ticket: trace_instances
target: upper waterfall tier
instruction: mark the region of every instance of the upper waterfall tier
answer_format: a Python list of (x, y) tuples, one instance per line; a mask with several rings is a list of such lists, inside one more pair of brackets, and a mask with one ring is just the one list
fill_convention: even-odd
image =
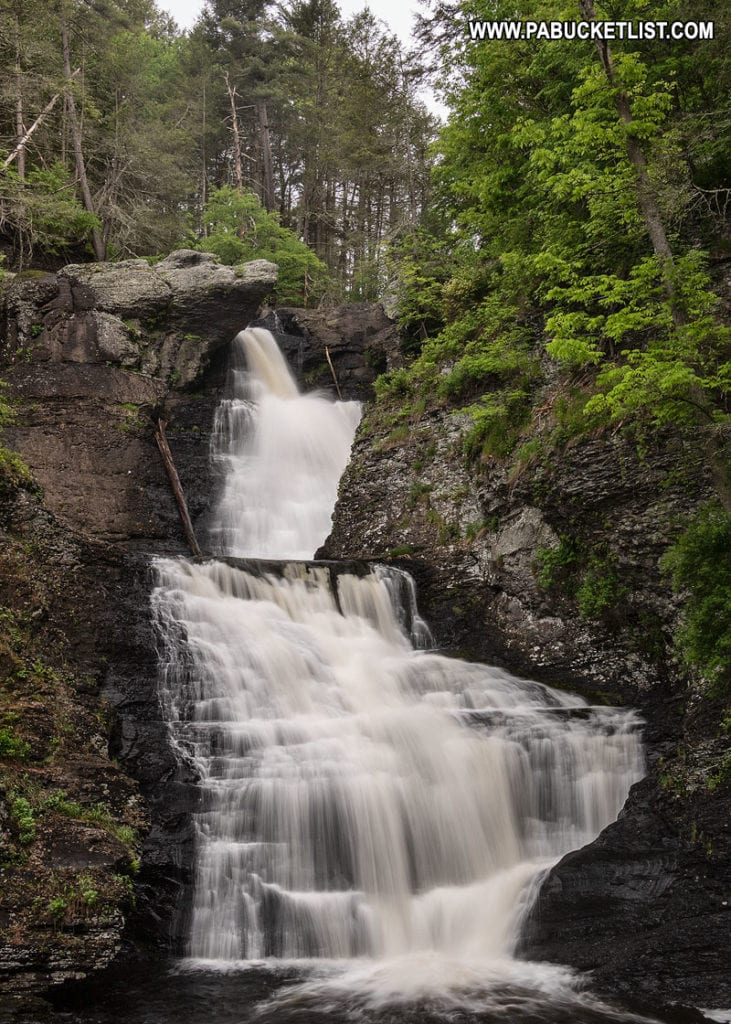
[(333, 402), (318, 394), (301, 394), (271, 333), (263, 328), (249, 328), (235, 338), (232, 374), (232, 395), (220, 404), (214, 427), (214, 459), (220, 463), (225, 474), (224, 489), (210, 530), (213, 548), (236, 557), (280, 558), (311, 558), (329, 533), (339, 480), (346, 465), (361, 412), (359, 402)]

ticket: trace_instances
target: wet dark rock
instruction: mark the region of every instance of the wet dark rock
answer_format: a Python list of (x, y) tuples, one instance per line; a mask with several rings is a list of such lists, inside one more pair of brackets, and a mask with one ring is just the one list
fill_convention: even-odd
[(731, 983), (722, 950), (727, 949), (730, 923), (728, 896), (731, 883), (731, 839), (727, 814), (729, 793), (712, 790), (703, 784), (691, 792), (673, 790), (654, 773), (635, 786), (618, 821), (604, 831), (596, 842), (565, 857), (549, 874), (524, 930), (522, 948), (529, 958), (565, 962), (591, 974), (593, 987), (601, 991), (638, 998), (668, 998), (691, 1005), (725, 1007), (731, 1005)]

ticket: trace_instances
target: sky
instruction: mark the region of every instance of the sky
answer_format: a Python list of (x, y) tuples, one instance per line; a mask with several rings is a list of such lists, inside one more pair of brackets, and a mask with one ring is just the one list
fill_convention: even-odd
[[(398, 35), (404, 43), (409, 44), (414, 15), (418, 9), (417, 0), (405, 3), (401, 0), (337, 0), (342, 15), (346, 18), (368, 6), (378, 18), (382, 19), (394, 33)], [(158, 6), (172, 15), (181, 29), (191, 28), (203, 6), (204, 0), (158, 0)], [(425, 89), (420, 95), (432, 113), (446, 121), (447, 110), (436, 98), (429, 89)]]
[[(411, 3), (404, 3), (399, 0), (367, 0), (339, 0), (339, 6), (343, 15), (347, 17), (367, 6), (380, 18), (386, 22), (389, 26), (403, 41), (409, 42), (413, 13), (417, 8), (416, 0)], [(180, 28), (191, 28), (203, 5), (203, 0), (158, 0), (159, 7), (173, 15)]]

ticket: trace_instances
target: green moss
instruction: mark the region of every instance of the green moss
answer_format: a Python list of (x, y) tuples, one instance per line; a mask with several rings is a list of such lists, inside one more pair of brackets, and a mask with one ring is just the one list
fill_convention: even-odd
[(415, 550), (412, 544), (404, 544), (391, 549), (386, 555), (387, 558), (396, 558), (410, 555), (414, 553)]
[(28, 269), (17, 272), (14, 279), (17, 282), (34, 280), (38, 280), (46, 277), (50, 274), (48, 271), (33, 269)]
[(88, 805), (84, 805), (69, 799), (64, 791), (57, 791), (44, 799), (43, 804), (44, 809), (51, 810), (63, 816), (92, 824), (98, 825), (113, 835), (131, 851), (135, 851), (138, 843), (138, 834), (132, 827), (118, 823), (114, 818), (110, 809), (103, 804), (99, 803)]

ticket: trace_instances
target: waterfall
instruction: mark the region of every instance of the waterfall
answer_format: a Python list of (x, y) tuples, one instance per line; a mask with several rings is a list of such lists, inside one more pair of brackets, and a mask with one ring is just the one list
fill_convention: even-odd
[(317, 394), (301, 394), (270, 331), (260, 328), (251, 328), (238, 334), (234, 342), (231, 397), (222, 402), (215, 417), (213, 437), (213, 457), (224, 473), (224, 488), (210, 532), (213, 547), (222, 554), (240, 557), (309, 559), (328, 536), (340, 478), (345, 468), (360, 415), (358, 402), (332, 402)]
[(213, 534), (227, 554), (280, 558), (280, 566), (159, 559), (152, 607), (164, 644), (161, 693), (175, 744), (199, 769), (200, 804), (194, 816), (198, 849), (188, 956), (203, 961), (309, 960), (369, 964), (364, 984), (393, 994), (508, 979), (521, 967), (512, 957), (521, 920), (546, 869), (565, 853), (590, 841), (615, 818), (643, 767), (639, 720), (633, 712), (589, 706), (581, 699), (494, 668), (444, 656), (434, 651), (428, 627), (418, 613), (413, 582), (407, 573), (384, 566), (364, 567), (362, 574), (301, 562), (323, 542), (359, 414), (359, 406), (300, 394), (269, 332), (249, 329), (235, 343), (248, 362), (234, 370), (234, 394), (218, 411), (215, 455), (227, 473)]

